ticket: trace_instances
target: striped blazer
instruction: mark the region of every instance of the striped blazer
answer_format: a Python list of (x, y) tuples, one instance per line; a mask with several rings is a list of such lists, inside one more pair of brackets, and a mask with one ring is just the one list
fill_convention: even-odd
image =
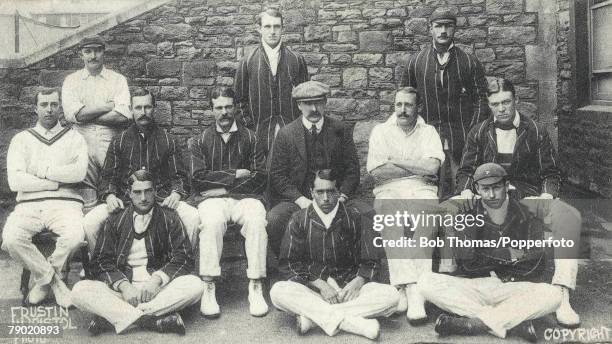
[[(517, 129), (517, 138), (510, 166), (507, 170), (511, 184), (516, 187), (518, 192), (517, 197), (535, 196), (545, 192), (557, 197), (560, 186), (561, 172), (557, 164), (557, 154), (553, 146), (547, 131), (531, 119), (519, 114), (520, 118), (520, 123)], [(484, 163), (491, 162), (498, 162), (500, 158), (498, 154), (496, 132), (493, 119), (489, 118), (473, 127), (469, 133), (457, 174), (456, 193), (458, 194), (463, 190), (472, 188), (473, 180), (473, 175), (477, 167)]]
[(273, 143), (276, 124), (282, 127), (299, 117), (301, 113), (291, 95), (293, 87), (308, 80), (309, 76), (305, 60), (302, 56), (288, 48), (283, 42), (280, 48), (279, 63), (276, 76), (272, 75), (268, 58), (261, 44), (241, 60), (236, 71), (234, 88), (236, 93), (237, 102), (242, 111), (245, 122), (248, 128), (255, 131), (266, 156)]
[[(148, 259), (147, 269), (150, 274), (159, 270), (165, 273), (171, 281), (175, 278), (192, 273), (194, 269), (194, 261), (188, 236), (176, 211), (154, 204), (152, 216), (144, 236)], [(128, 265), (127, 261), (135, 233), (133, 226), (133, 216), (134, 210), (133, 206), (128, 206), (123, 211), (113, 214), (107, 219), (98, 239), (93, 254), (91, 264), (92, 273), (97, 279), (106, 283), (110, 287), (117, 286), (116, 282), (125, 279), (132, 281), (132, 267)]]
[[(451, 48), (448, 62), (445, 66), (441, 66), (438, 61), (435, 49), (431, 46), (410, 57), (402, 73), (400, 86), (411, 86), (417, 89), (420, 101), (423, 105), (423, 117), (427, 124), (433, 125), (439, 131), (444, 147), (449, 149), (456, 161), (460, 159), (465, 139), (471, 127), (489, 116), (489, 111), (487, 97), (487, 83), (482, 65), (474, 55), (465, 52), (457, 47)], [(441, 81), (439, 70), (445, 70)]]
[[(190, 159), (190, 168), (192, 179), (192, 184), (196, 192), (200, 192), (216, 188), (225, 188), (231, 196), (250, 195), (255, 196), (263, 194), (266, 186), (267, 176), (265, 169), (265, 158), (262, 150), (257, 148), (256, 143), (257, 139), (254, 132), (238, 124), (238, 131), (232, 133), (227, 143), (224, 142), (221, 136), (216, 130), (216, 126), (214, 125), (192, 139)], [(251, 171), (250, 178), (236, 179), (236, 169), (247, 169)]]
[(361, 218), (359, 211), (340, 202), (337, 213), (328, 230), (317, 214), (312, 205), (305, 209), (301, 209), (292, 215), (282, 242), (280, 254), (279, 269), (284, 279), (293, 281), (307, 285), (311, 281), (318, 279), (326, 280), (330, 277), (334, 278), (341, 287), (356, 277), (361, 276), (367, 281), (377, 280), (380, 266), (381, 251), (373, 245), (373, 240), (376, 234), (371, 227), (364, 227)]

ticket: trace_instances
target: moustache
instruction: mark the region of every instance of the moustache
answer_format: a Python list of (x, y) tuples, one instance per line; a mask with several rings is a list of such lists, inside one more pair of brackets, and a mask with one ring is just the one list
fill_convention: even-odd
[(310, 112), (308, 116), (313, 117), (320, 117), (321, 115), (322, 114), (318, 111), (312, 111), (314, 112)]

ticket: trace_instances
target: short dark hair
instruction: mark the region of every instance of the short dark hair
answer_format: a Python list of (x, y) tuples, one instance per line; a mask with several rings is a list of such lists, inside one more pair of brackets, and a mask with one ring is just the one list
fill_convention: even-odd
[(334, 185), (338, 184), (337, 183), (338, 176), (337, 172), (333, 169), (323, 169), (315, 171), (315, 175), (312, 181), (310, 187), (312, 189), (314, 189), (314, 184), (317, 178), (320, 179), (329, 181), (334, 182)]
[(135, 97), (139, 97), (143, 96), (150, 95), (150, 96), (152, 100), (152, 105), (155, 106), (155, 97), (153, 93), (147, 89), (142, 87), (136, 87), (131, 93), (130, 102), (132, 103), (133, 98)]
[(418, 105), (419, 99), (419, 95), (417, 89), (411, 86), (406, 86), (408, 87), (403, 87), (399, 88), (396, 92), (396, 96), (398, 93), (413, 94), (416, 96), (416, 101)]
[(130, 190), (132, 186), (135, 181), (149, 181), (153, 182), (153, 177), (152, 173), (145, 169), (139, 169), (141, 170), (134, 171), (128, 178), (127, 183)]
[(39, 94), (40, 95), (49, 95), (55, 93), (59, 94), (58, 95), (58, 98), (60, 101), (61, 104), (61, 90), (58, 88), (53, 88), (45, 87), (40, 89), (39, 89), (35, 97), (35, 105), (39, 104), (38, 103)]
[(283, 19), (282, 14), (279, 9), (275, 8), (268, 8), (259, 14), (257, 17), (256, 23), (261, 27), (263, 15), (266, 14), (270, 16), (280, 18), (281, 22), (281, 27), (283, 24)]
[(487, 96), (500, 92), (505, 91), (510, 91), (515, 98), (515, 88), (512, 82), (507, 79), (503, 78), (491, 77), (493, 78), (487, 78), (487, 85), (488, 83), (487, 92)]
[(213, 100), (218, 98), (221, 97), (225, 97), (232, 98), (234, 105), (236, 102), (235, 93), (233, 89), (228, 87), (220, 86), (212, 89), (210, 96), (210, 103), (211, 109), (213, 106)]

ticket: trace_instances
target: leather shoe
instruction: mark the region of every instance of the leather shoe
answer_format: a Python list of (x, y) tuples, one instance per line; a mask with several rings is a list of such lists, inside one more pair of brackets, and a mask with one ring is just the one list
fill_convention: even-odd
[(181, 335), (185, 335), (185, 327), (183, 321), (181, 317), (178, 313), (173, 313), (171, 314), (157, 319), (155, 323), (155, 328), (157, 332), (164, 333), (175, 333)]
[(532, 343), (537, 343), (538, 339), (532, 320), (522, 322), (518, 325), (510, 330), (508, 334), (522, 338)]
[(435, 323), (434, 330), (442, 337), (453, 335), (472, 335), (473, 333), (472, 329), (469, 325), (466, 318), (458, 317), (449, 315), (444, 313), (439, 315)]
[(95, 315), (93, 319), (91, 321), (88, 328), (88, 332), (93, 336), (96, 336), (104, 332), (110, 331), (114, 330), (114, 326), (107, 320), (106, 319), (99, 316)]

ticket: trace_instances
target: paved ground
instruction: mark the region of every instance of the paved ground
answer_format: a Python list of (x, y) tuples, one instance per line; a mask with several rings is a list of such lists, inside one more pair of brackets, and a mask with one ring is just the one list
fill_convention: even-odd
[[(247, 283), (243, 270), (244, 262), (235, 262), (224, 265), (226, 280), (217, 286), (218, 299), (222, 309), (222, 316), (214, 321), (200, 317), (197, 307), (183, 312), (187, 330), (187, 336), (163, 335), (141, 331), (133, 331), (120, 336), (109, 333), (93, 338), (88, 335), (86, 328), (91, 316), (77, 310), (70, 310), (69, 315), (62, 318), (70, 321), (71, 328), (66, 330), (63, 338), (45, 341), (61, 343), (117, 343), (147, 342), (152, 344), (170, 341), (184, 343), (249, 343), (253, 342), (272, 343), (284, 343), (289, 342), (318, 344), (322, 341), (333, 343), (366, 343), (371, 341), (343, 333), (333, 338), (327, 337), (319, 328), (303, 336), (297, 335), (294, 329), (293, 319), (285, 314), (274, 309), (264, 318), (254, 318), (249, 315), (246, 299)], [(572, 303), (582, 317), (582, 328), (587, 330), (581, 339), (568, 333), (563, 338), (552, 316), (539, 320), (536, 325), (539, 336), (543, 339), (546, 329), (555, 329), (559, 331), (546, 333), (559, 335), (553, 342), (612, 342), (612, 233), (596, 220), (587, 220), (583, 232), (586, 246), (590, 251), (591, 259), (582, 261), (580, 265), (578, 288), (572, 296)], [(378, 341), (392, 343), (491, 343), (503, 341), (491, 336), (439, 338), (433, 330), (432, 321), (422, 327), (411, 327), (402, 316), (381, 320), (382, 335)], [(21, 296), (18, 290), (21, 268), (4, 253), (0, 254), (0, 325), (10, 323), (12, 317), (20, 317), (23, 311), (19, 306)], [(0, 339), (0, 343), (40, 343), (44, 341), (8, 340)], [(608, 337), (583, 337), (603, 329), (604, 333), (608, 329)], [(503, 343), (525, 343), (521, 339), (509, 338)], [(38, 309), (38, 313), (58, 310), (48, 304), (50, 308)], [(70, 277), (70, 283), (74, 283), (78, 277), (73, 273)], [(78, 270), (78, 263), (73, 263), (74, 270)]]

